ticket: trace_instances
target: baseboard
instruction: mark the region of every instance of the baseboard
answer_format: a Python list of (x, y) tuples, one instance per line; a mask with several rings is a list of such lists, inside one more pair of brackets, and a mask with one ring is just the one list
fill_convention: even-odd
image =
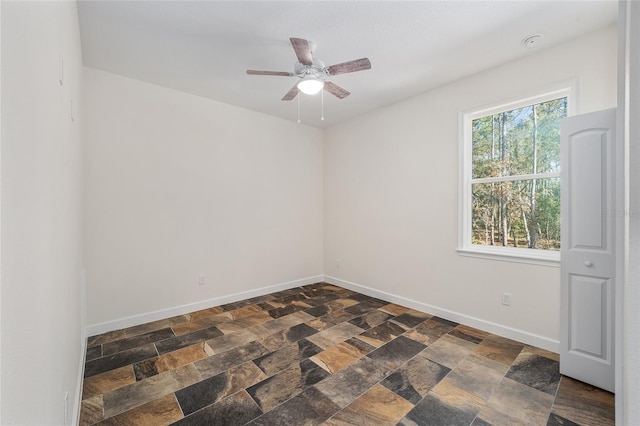
[(93, 336), (107, 332), (151, 322), (208, 308), (238, 301), (264, 295), (271, 293), (323, 281), (324, 275), (318, 275), (305, 278), (264, 287), (252, 290), (219, 297), (197, 302), (169, 308), (136, 315), (87, 326), (87, 336)]
[(323, 281), (361, 293), (387, 301), (395, 303), (437, 316), (452, 321), (508, 338), (533, 346), (558, 353), (560, 343), (558, 341), (503, 325), (480, 319), (410, 299), (390, 293), (372, 288), (334, 277), (325, 275)]
[(73, 405), (70, 409), (72, 410), (72, 414), (71, 425), (79, 425), (81, 409), (83, 385), (84, 373), (86, 359), (87, 339), (87, 335), (83, 329), (81, 332), (81, 344), (80, 363), (78, 371), (76, 388), (76, 392), (74, 396)]
[(83, 268), (80, 273), (80, 337), (81, 343), (80, 347), (79, 364), (77, 378), (76, 390), (73, 402), (71, 425), (79, 425), (80, 419), (83, 388), (84, 373), (86, 360), (87, 342), (87, 330), (86, 321), (87, 317), (86, 302), (86, 276), (85, 271)]

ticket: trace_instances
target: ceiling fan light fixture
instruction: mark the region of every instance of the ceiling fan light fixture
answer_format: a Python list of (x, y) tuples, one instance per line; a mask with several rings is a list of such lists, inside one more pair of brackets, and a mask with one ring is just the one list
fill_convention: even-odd
[(314, 95), (318, 93), (323, 89), (324, 85), (324, 81), (314, 78), (305, 78), (297, 84), (298, 90), (305, 94), (310, 95)]

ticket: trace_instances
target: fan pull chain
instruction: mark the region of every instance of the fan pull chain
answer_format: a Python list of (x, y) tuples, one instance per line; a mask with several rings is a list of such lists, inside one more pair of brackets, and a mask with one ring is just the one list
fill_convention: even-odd
[(321, 90), (321, 121), (323, 121), (325, 120), (324, 115), (324, 90)]
[(300, 100), (301, 94), (298, 94), (297, 99), (297, 115), (298, 115), (297, 119), (297, 123), (301, 123), (300, 114)]

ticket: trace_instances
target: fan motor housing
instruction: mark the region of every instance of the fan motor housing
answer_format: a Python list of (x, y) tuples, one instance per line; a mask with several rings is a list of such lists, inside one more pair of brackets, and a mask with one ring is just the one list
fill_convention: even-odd
[(312, 65), (305, 65), (299, 62), (295, 62), (294, 71), (298, 77), (303, 78), (308, 76), (312, 76), (318, 78), (326, 76), (325, 67), (323, 62), (314, 58)]

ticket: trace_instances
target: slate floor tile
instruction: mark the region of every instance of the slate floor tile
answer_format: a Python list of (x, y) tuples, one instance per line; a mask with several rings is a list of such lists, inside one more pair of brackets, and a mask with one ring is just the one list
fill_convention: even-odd
[(411, 308), (405, 307), (397, 304), (391, 303), (389, 303), (379, 308), (380, 311), (386, 312), (394, 316), (397, 316), (411, 310)]
[(107, 393), (103, 394), (103, 405), (105, 418), (112, 417), (118, 414), (160, 398), (188, 386), (201, 380), (201, 378), (194, 366), (190, 364), (123, 387)]
[(168, 425), (182, 418), (183, 414), (173, 394), (170, 394), (147, 403), (118, 415), (109, 418), (100, 423), (100, 426), (120, 426), (125, 425), (148, 426), (163, 426)]
[(311, 327), (303, 323), (268, 335), (259, 340), (260, 344), (270, 351), (275, 351), (296, 342), (297, 341), (317, 333), (317, 330)]
[(539, 355), (527, 353), (521, 353), (514, 362), (507, 373), (506, 377), (521, 383), (555, 396), (561, 377), (559, 370), (559, 362), (550, 359)]
[(450, 404), (435, 394), (430, 393), (413, 408), (398, 424), (405, 426), (411, 425), (428, 426), (432, 425), (436, 426), (457, 425), (469, 425), (473, 421), (477, 414), (480, 408), (470, 404)]
[(268, 377), (278, 373), (283, 370), (323, 351), (322, 349), (308, 340), (304, 339), (276, 351), (270, 353), (258, 358), (253, 361)]
[(102, 357), (102, 345), (99, 345), (87, 348), (86, 354), (85, 361), (90, 361), (94, 359)]
[(315, 387), (335, 403), (342, 408), (346, 406), (387, 375), (389, 371), (369, 358), (364, 357), (328, 378), (317, 384)]
[(265, 323), (261, 324), (261, 327), (272, 333), (280, 332), (281, 331), (305, 322), (309, 320), (314, 318), (313, 316), (306, 314), (302, 312), (297, 312), (290, 315), (284, 316)]
[(534, 347), (526, 344), (521, 352), (521, 354), (525, 353), (529, 353), (538, 355), (559, 362), (560, 358), (559, 354), (543, 349)]
[(321, 331), (350, 320), (356, 316), (343, 310), (334, 310), (328, 314), (314, 319), (306, 323), (310, 326), (316, 329)]
[(83, 382), (83, 389), (82, 398), (84, 399), (91, 398), (97, 395), (101, 395), (105, 393), (136, 382), (136, 379), (133, 365), (130, 364), (116, 369), (106, 371), (106, 372), (85, 378)]
[(367, 330), (371, 328), (381, 324), (389, 319), (393, 318), (393, 316), (377, 309), (370, 311), (363, 315), (352, 319), (348, 322), (364, 330)]
[(326, 349), (331, 347), (361, 333), (364, 330), (348, 322), (339, 324), (324, 330), (307, 338), (307, 339), (323, 349)]
[(193, 319), (187, 322), (175, 325), (171, 327), (176, 336), (184, 335), (203, 330), (227, 322), (232, 321), (231, 315), (227, 313), (222, 313), (211, 316)]
[(345, 311), (354, 315), (361, 315), (376, 309), (379, 307), (384, 305), (384, 303), (380, 303), (373, 299), (369, 299), (364, 301), (350, 307), (344, 309)]
[(409, 328), (412, 328), (432, 317), (431, 315), (413, 310), (409, 310), (393, 318), (393, 321), (401, 324)]
[(399, 336), (370, 353), (366, 356), (383, 365), (389, 370), (394, 370), (423, 350), (427, 346), (403, 336)]
[(249, 302), (244, 301), (242, 302), (236, 302), (238, 307), (234, 309), (227, 311), (231, 316), (234, 321), (239, 319), (253, 316), (257, 314), (260, 315), (263, 313), (261, 308), (257, 306), (249, 304)]
[[(287, 304), (282, 307), (278, 307), (268, 311), (269, 315), (273, 318), (279, 318), (293, 313), (301, 310), (305, 309), (305, 306), (296, 305), (292, 304)], [(310, 308), (310, 306), (306, 306), (306, 308)]]
[(209, 345), (206, 343), (199, 343), (171, 352), (133, 364), (136, 380), (142, 380), (166, 371), (173, 370), (179, 367), (207, 357), (213, 355), (213, 352)]
[(350, 344), (346, 341), (339, 344), (317, 354), (311, 357), (311, 360), (332, 374), (341, 370), (359, 359), (364, 355), (359, 348)]
[[(498, 412), (511, 418), (517, 419), (531, 425), (545, 425), (547, 421), (554, 399), (551, 395), (507, 378), (503, 378), (499, 387), (495, 390), (485, 406)], [(490, 418), (481, 412), (481, 418), (489, 421), (493, 423)]]
[(319, 317), (327, 314), (331, 312), (333, 310), (327, 305), (325, 305), (321, 304), (309, 309), (303, 311), (306, 313), (315, 317)]
[(346, 343), (354, 347), (359, 351), (362, 356), (366, 355), (376, 349), (376, 347), (369, 344), (357, 338), (357, 336), (346, 340), (345, 343)]
[(126, 331), (123, 329), (119, 329), (121, 330), (116, 330), (104, 333), (99, 335), (91, 336), (87, 338), (87, 347), (90, 348), (95, 346), (104, 344), (108, 343), (112, 341), (119, 340), (127, 337)]
[(216, 326), (223, 334), (227, 335), (232, 333), (244, 331), (248, 328), (254, 325), (261, 324), (273, 320), (273, 318), (267, 313), (263, 311), (260, 311), (256, 313), (249, 316), (242, 317), (228, 322), (221, 323)]
[(383, 380), (381, 384), (387, 388), (413, 404), (417, 404), (435, 386), (450, 372), (450, 369), (444, 366), (423, 357), (415, 357), (395, 371)]
[(484, 339), (490, 335), (490, 333), (486, 332), (470, 327), (463, 325), (459, 325), (449, 332), (450, 335), (478, 344), (482, 342)]
[(505, 364), (511, 365), (516, 358), (523, 349), (525, 345), (509, 339), (498, 336), (492, 335), (484, 339), (475, 349), (475, 353)]
[(454, 326), (437, 321), (434, 317), (421, 323), (414, 328), (406, 332), (405, 336), (422, 343), (426, 345), (430, 345), (454, 329)]
[(357, 399), (323, 424), (327, 426), (358, 425), (366, 425), (393, 426), (409, 412), (413, 408), (412, 404), (379, 384), (374, 386)]
[(194, 364), (203, 379), (210, 377), (257, 358), (267, 353), (269, 351), (257, 342), (251, 342), (251, 343), (241, 346), (232, 350), (217, 354), (211, 356), (195, 362)]
[(148, 344), (143, 346), (137, 347), (108, 356), (92, 360), (85, 363), (84, 378), (89, 377), (125, 366), (154, 357), (158, 355), (154, 344)]
[(167, 328), (183, 323), (190, 320), (193, 314), (185, 314), (159, 320), (130, 327), (125, 330), (127, 337), (132, 337), (137, 336)]
[(188, 425), (199, 426), (217, 426), (242, 425), (261, 415), (262, 412), (252, 399), (244, 390), (225, 398), (194, 413), (187, 416), (172, 424), (182, 426)]
[(251, 332), (248, 328), (234, 333), (222, 335), (206, 341), (206, 343), (213, 353), (217, 354), (231, 350), (257, 340), (259, 340), (258, 334)]
[(319, 382), (330, 375), (330, 374), (312, 361), (306, 359), (283, 371), (256, 384), (248, 388), (247, 391), (265, 413), (283, 402), (298, 394), (306, 388)]
[(613, 425), (615, 421), (614, 411), (610, 408), (615, 405), (615, 396), (611, 393), (583, 383), (565, 376), (562, 376), (555, 400), (552, 408), (552, 412), (580, 425)]
[(364, 332), (357, 336), (358, 339), (375, 347), (379, 347), (391, 340), (401, 335), (406, 331), (399, 325), (389, 321), (383, 323)]
[(420, 355), (446, 366), (452, 369), (472, 352), (477, 345), (462, 339), (450, 335), (446, 335), (426, 348)]
[(552, 412), (550, 415), (546, 426), (578, 426), (578, 424), (573, 422), (558, 415)]
[(461, 389), (486, 401), (489, 399), (495, 389), (499, 386), (501, 381), (504, 376), (504, 372), (499, 369), (488, 366), (482, 361), (482, 357), (477, 357), (469, 356), (460, 362), (447, 376), (443, 382), (451, 384)]
[(447, 320), (443, 318), (436, 316), (434, 316), (430, 319), (432, 320), (448, 327), (451, 327), (452, 329), (458, 326), (460, 324), (458, 323), (453, 321)]
[(333, 311), (338, 310), (343, 310), (346, 308), (350, 307), (359, 303), (359, 302), (356, 301), (352, 299), (346, 298), (339, 298), (341, 299), (336, 299), (327, 303), (326, 305)]
[(348, 297), (351, 299), (358, 302), (361, 302), (373, 299), (372, 297), (364, 294), (359, 293), (355, 293)]
[(179, 390), (175, 391), (175, 396), (183, 412), (186, 416), (252, 385), (266, 379), (266, 375), (256, 367), (253, 363), (249, 361), (243, 364)]
[(217, 327), (213, 326), (205, 329), (175, 337), (160, 341), (155, 344), (159, 354), (162, 354), (177, 350), (200, 342), (220, 336), (223, 334)]
[[(517, 418), (517, 413), (513, 417), (508, 413), (502, 412), (490, 406), (485, 405), (477, 416), (472, 425), (511, 426), (529, 426), (531, 420)], [(538, 425), (543, 425), (540, 423), (535, 423)]]
[(285, 402), (274, 409), (256, 419), (249, 424), (253, 426), (295, 425), (297, 426), (318, 425), (336, 413), (340, 408), (328, 398), (316, 389), (313, 386)]
[(103, 399), (102, 395), (97, 395), (89, 398), (83, 399), (81, 403), (79, 425), (82, 426), (92, 425), (97, 423), (104, 419), (103, 406)]

